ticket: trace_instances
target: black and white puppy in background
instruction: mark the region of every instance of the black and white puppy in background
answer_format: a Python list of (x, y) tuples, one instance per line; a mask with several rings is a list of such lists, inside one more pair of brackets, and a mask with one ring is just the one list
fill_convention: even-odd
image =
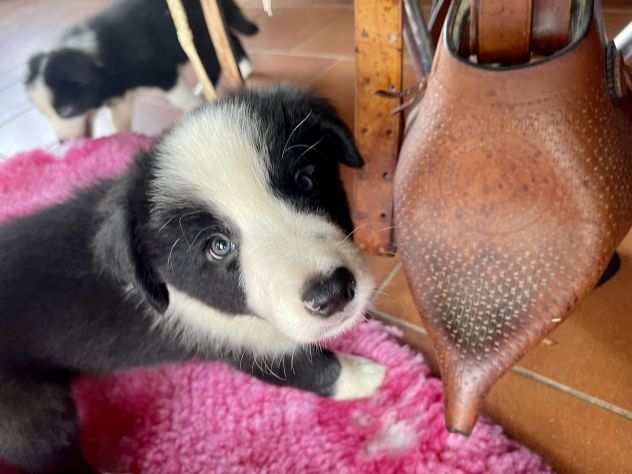
[(341, 333), (361, 319), (375, 287), (360, 254), (348, 238), (353, 226), (337, 166), (361, 167), (362, 162), (349, 131), (326, 101), (306, 92), (280, 86), (270, 90), (240, 92), (189, 113), (148, 152), (140, 154), (123, 177), (92, 186), (57, 206), (0, 226), (0, 458), (34, 473), (93, 472), (79, 453), (76, 413), (69, 389), (72, 377), (194, 358), (221, 359), (254, 376), (274, 384), (287, 385), (342, 400), (372, 396), (382, 381), (385, 368), (367, 359), (325, 351), (317, 344)]
[[(110, 7), (67, 31), (62, 37), (60, 43), (51, 51), (35, 54), (29, 61), (26, 84), (31, 99), (37, 108), (46, 115), (60, 140), (84, 136), (88, 131), (91, 116), (102, 106), (109, 106), (116, 131), (128, 130), (131, 125), (134, 95), (140, 88), (158, 88), (166, 91), (166, 97), (175, 106), (186, 111), (198, 106), (201, 102), (182, 76), (182, 71), (188, 60), (180, 45), (166, 2), (162, 0), (117, 0)], [(217, 83), (221, 70), (204, 18), (200, 0), (184, 0), (184, 5), (197, 49), (211, 81)], [(219, 4), (224, 14), (239, 66), (244, 77), (251, 73), (251, 65), (236, 32), (246, 35), (255, 35), (259, 28), (247, 19), (233, 0), (220, 0)]]

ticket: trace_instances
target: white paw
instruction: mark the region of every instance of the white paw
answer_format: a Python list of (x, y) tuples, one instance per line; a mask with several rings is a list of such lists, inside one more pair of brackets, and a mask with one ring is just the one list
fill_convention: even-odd
[(253, 70), (253, 68), (251, 63), (247, 58), (243, 58), (239, 61), (238, 66), (240, 71), (243, 79), (247, 79), (251, 74)]
[(386, 370), (384, 366), (364, 358), (345, 354), (336, 353), (341, 365), (341, 370), (340, 375), (334, 387), (333, 398), (337, 400), (349, 400), (369, 397), (373, 395), (384, 380)]

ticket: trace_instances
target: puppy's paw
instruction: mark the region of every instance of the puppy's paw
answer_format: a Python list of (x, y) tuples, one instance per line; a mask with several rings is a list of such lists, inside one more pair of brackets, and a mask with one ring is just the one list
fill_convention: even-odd
[(340, 375), (334, 386), (332, 398), (339, 400), (350, 400), (370, 397), (375, 393), (383, 381), (386, 371), (385, 367), (362, 357), (353, 356), (345, 354), (336, 353), (341, 366)]
[(244, 57), (239, 61), (238, 66), (243, 79), (247, 79), (252, 73), (253, 71), (253, 67), (249, 59)]

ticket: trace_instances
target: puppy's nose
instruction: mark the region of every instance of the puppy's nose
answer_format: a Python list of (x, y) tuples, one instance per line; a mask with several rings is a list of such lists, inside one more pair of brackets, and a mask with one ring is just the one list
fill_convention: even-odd
[(351, 271), (345, 267), (337, 267), (331, 275), (327, 276), (320, 276), (308, 281), (303, 292), (302, 297), (305, 308), (311, 313), (318, 316), (327, 317), (340, 311), (353, 299), (355, 295), (356, 281)]

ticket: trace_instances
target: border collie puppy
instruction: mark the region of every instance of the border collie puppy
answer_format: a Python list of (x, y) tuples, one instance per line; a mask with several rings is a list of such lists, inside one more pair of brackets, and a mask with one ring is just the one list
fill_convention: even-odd
[(191, 359), (223, 360), (269, 383), (291, 386), (340, 400), (372, 396), (382, 381), (385, 368), (367, 360), (322, 349), (318, 344), (341, 333), (361, 319), (374, 287), (361, 255), (349, 239), (352, 223), (338, 168), (339, 163), (358, 168), (363, 164), (347, 128), (325, 100), (298, 89), (279, 87), (268, 90), (239, 92), (189, 113), (148, 152), (139, 154), (124, 176), (87, 188), (61, 204), (0, 226), (0, 458), (33, 473), (92, 473), (79, 451), (76, 413), (69, 389), (74, 376)]
[[(139, 88), (158, 88), (166, 91), (166, 97), (175, 106), (186, 111), (200, 105), (201, 99), (195, 95), (182, 76), (182, 69), (188, 60), (178, 41), (176, 30), (165, 0), (117, 0), (112, 6), (66, 32), (53, 50), (36, 54), (29, 61), (26, 86), (32, 101), (41, 112), (46, 115), (60, 140), (87, 135), (91, 116), (103, 105), (110, 107), (115, 128), (119, 131), (130, 129), (134, 94)], [(204, 18), (200, 0), (184, 0), (184, 5), (197, 49), (211, 81), (217, 83), (221, 70)], [(234, 0), (220, 0), (219, 4), (225, 17), (236, 56), (243, 76), (247, 77), (252, 69), (246, 53), (234, 31), (250, 36), (258, 33), (258, 26), (246, 19)]]

